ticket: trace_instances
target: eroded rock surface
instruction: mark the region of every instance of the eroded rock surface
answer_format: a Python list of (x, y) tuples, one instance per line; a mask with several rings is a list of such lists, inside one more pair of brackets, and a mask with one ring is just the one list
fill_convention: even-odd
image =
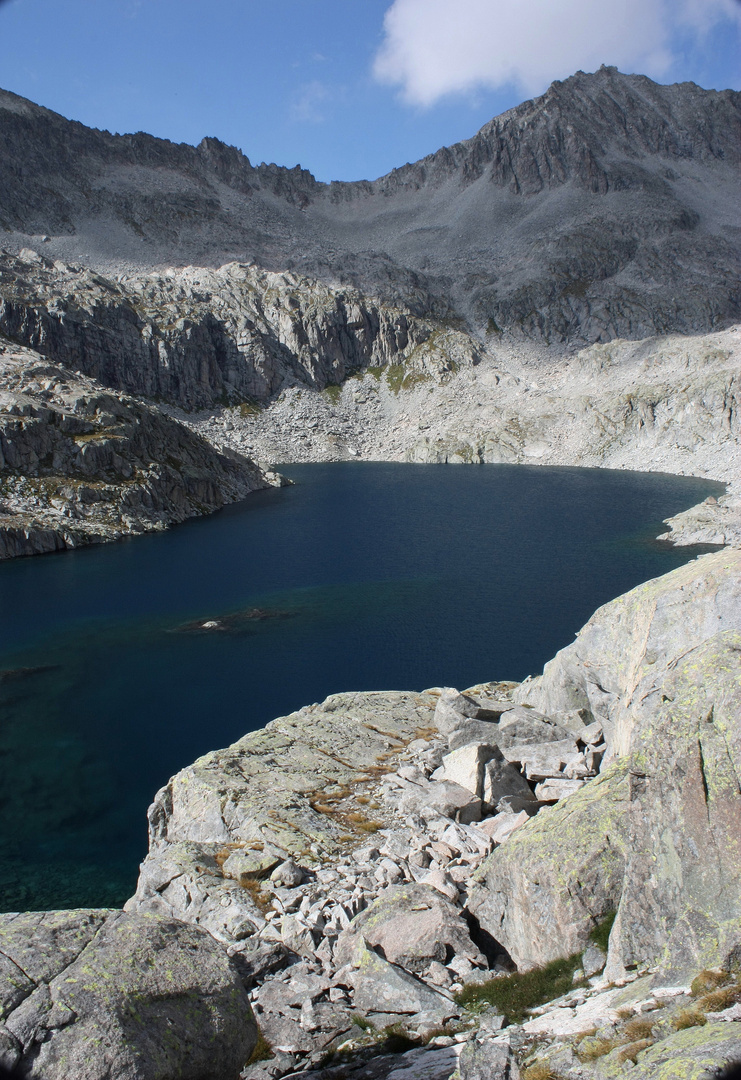
[[(416, 1037), (461, 1017), (453, 992), (511, 966), (505, 950), (489, 936), (481, 938), (466, 909), (471, 876), (489, 852), (545, 806), (522, 771), (540, 750), (549, 776), (563, 779), (566, 756), (547, 751), (566, 742), (582, 761), (589, 746), (600, 746), (600, 725), (586, 726), (577, 713), (569, 720), (583, 737), (556, 721), (513, 706), (511, 682), (474, 687), (464, 695), (449, 689), (414, 694), (390, 693), (340, 694), (274, 722), (225, 749), (205, 756), (171, 780), (150, 809), (150, 850), (128, 910), (158, 911), (199, 924), (222, 941), (248, 983), (262, 1032), (278, 1050), (277, 1073), (314, 1064), (330, 1049), (353, 1038), (354, 1016), (375, 1029), (401, 1024)], [(460, 775), (460, 784), (439, 776), (440, 766), (462, 749), (495, 764), (507, 791), (494, 805), (482, 802), (479, 775)], [(577, 782), (580, 787), (596, 774), (596, 766)], [(518, 814), (519, 802), (526, 801), (529, 811)]]
[(257, 1032), (249, 1001), (236, 969), (216, 942), (200, 928), (156, 915), (86, 910), (0, 915), (0, 991), (2, 995), (2, 1025), (0, 1029), (0, 1056), (7, 1067), (20, 1067), (24, 1076), (46, 1080), (126, 1080), (170, 1080), (174, 1075), (187, 1080), (236, 1080), (255, 1043)]
[(630, 752), (633, 732), (651, 725), (667, 673), (685, 654), (722, 630), (741, 630), (741, 553), (733, 549), (705, 556), (639, 586), (600, 608), (578, 633), (575, 642), (559, 652), (545, 667), (542, 675), (523, 684), (515, 693), (516, 700), (554, 716), (570, 710), (586, 709), (590, 717), (602, 725), (613, 757)]
[(409, 380), (445, 380), (457, 369), (477, 363), (480, 348), (461, 330), (418, 317), (402, 302), (395, 305), (288, 271), (275, 274), (237, 261), (214, 269), (196, 266), (129, 276), (105, 277), (85, 267), (53, 262), (29, 248), (16, 257), (0, 251), (0, 332), (62, 365), (90, 376), (109, 387), (191, 410), (236, 403), (239, 416), (259, 413), (258, 406), (289, 386), (304, 386), (319, 390), (342, 383), (350, 373), (392, 365)]

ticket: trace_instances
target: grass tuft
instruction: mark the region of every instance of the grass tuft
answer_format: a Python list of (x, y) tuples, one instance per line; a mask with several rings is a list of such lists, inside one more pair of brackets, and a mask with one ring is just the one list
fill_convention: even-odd
[(634, 1064), (636, 1064), (638, 1054), (652, 1045), (653, 1045), (653, 1039), (643, 1039), (631, 1043), (623, 1048), (618, 1055), (618, 1059), (622, 1062), (630, 1061)]
[(323, 392), (330, 400), (333, 405), (336, 405), (339, 401), (342, 395), (342, 386), (337, 384), (330, 384), (325, 387)]
[(469, 985), (454, 996), (458, 1004), (469, 1006), (485, 1002), (497, 1008), (506, 1018), (509, 1023), (522, 1023), (530, 1009), (559, 997), (573, 988), (573, 975), (580, 965), (581, 955), (576, 953), (570, 957), (553, 961), (544, 967), (497, 977), (481, 985)]
[(704, 996), (698, 1000), (696, 1004), (697, 1008), (705, 1012), (719, 1012), (736, 1004), (741, 1003), (741, 987), (737, 986), (730, 986), (715, 991)]
[(623, 1029), (625, 1037), (632, 1042), (645, 1039), (650, 1038), (653, 1032), (654, 1024), (651, 1020), (644, 1018), (635, 1018), (627, 1023)]
[(616, 917), (616, 910), (606, 914), (603, 919), (594, 926), (590, 932), (589, 939), (604, 952), (607, 953), (610, 933)]
[(723, 971), (705, 970), (696, 975), (691, 984), (690, 991), (693, 997), (699, 997), (707, 994), (725, 985), (730, 981), (729, 974)]
[(590, 1037), (583, 1040), (579, 1045), (577, 1051), (577, 1055), (582, 1063), (587, 1063), (595, 1061), (609, 1053), (620, 1044), (619, 1040), (614, 1038)]
[(246, 1063), (247, 1067), (255, 1064), (259, 1062), (268, 1060), (274, 1057), (273, 1051), (271, 1045), (259, 1029), (256, 1043), (250, 1056)]
[(526, 1068), (522, 1073), (522, 1080), (558, 1080), (558, 1076), (547, 1062), (537, 1062)]
[(697, 1009), (682, 1009), (673, 1019), (672, 1024), (675, 1030), (682, 1030), (696, 1026), (704, 1026), (707, 1022), (706, 1018), (702, 1012)]
[(272, 908), (272, 896), (268, 893), (264, 892), (260, 882), (255, 880), (245, 880), (240, 886), (248, 893), (258, 909), (264, 914)]
[(353, 1024), (362, 1030), (368, 1032), (375, 1033), (377, 1030), (376, 1026), (369, 1020), (360, 1014), (354, 1014), (352, 1018)]

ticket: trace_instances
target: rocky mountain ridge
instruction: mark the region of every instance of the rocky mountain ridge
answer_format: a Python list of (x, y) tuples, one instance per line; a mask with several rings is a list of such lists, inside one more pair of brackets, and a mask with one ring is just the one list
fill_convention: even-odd
[(292, 269), (327, 282), (354, 286), (391, 304), (417, 302), (419, 315), (448, 307), (476, 333), (560, 345), (660, 333), (707, 331), (739, 317), (737, 168), (741, 155), (741, 96), (733, 91), (704, 91), (690, 83), (666, 87), (604, 67), (594, 74), (577, 74), (486, 125), (476, 136), (372, 182), (320, 184), (304, 170), (252, 165), (239, 151), (207, 138), (195, 149), (142, 134), (121, 136), (90, 130), (6, 92), (0, 98), (0, 217), (9, 250), (38, 246), (45, 236), (51, 257), (109, 270), (254, 260), (271, 271)]

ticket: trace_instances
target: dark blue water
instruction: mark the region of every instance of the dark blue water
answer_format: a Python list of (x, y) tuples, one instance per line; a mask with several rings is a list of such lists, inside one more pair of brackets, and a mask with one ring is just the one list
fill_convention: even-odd
[[(676, 567), (701, 549), (675, 549), (654, 540), (663, 518), (723, 489), (713, 482), (655, 474), (509, 466), (453, 467), (353, 463), (287, 467), (296, 487), (253, 495), (245, 503), (158, 535), (57, 555), (13, 561), (0, 566), (0, 670), (9, 673), (0, 679), (0, 910), (119, 904), (133, 891), (138, 864), (146, 849), (145, 810), (155, 791), (180, 767), (280, 715), (339, 690), (465, 685), (492, 679), (519, 679), (535, 671), (572, 637), (596, 607), (641, 581)], [(224, 631), (196, 633), (188, 623), (223, 618)], [(268, 617), (249, 617), (255, 607)]]

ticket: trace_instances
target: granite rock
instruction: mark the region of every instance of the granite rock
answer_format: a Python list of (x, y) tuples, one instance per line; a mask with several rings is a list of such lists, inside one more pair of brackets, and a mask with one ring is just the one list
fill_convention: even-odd
[(110, 1077), (139, 1077), (143, 1080), (169, 1080), (174, 1074), (186, 1080), (236, 1080), (255, 1043), (257, 1032), (250, 1005), (239, 975), (219, 945), (202, 929), (157, 916), (106, 911), (72, 911), (0, 915), (0, 947), (3, 959), (3, 1057), (5, 1064), (19, 1067), (25, 1076), (56, 1080), (105, 1080)]

